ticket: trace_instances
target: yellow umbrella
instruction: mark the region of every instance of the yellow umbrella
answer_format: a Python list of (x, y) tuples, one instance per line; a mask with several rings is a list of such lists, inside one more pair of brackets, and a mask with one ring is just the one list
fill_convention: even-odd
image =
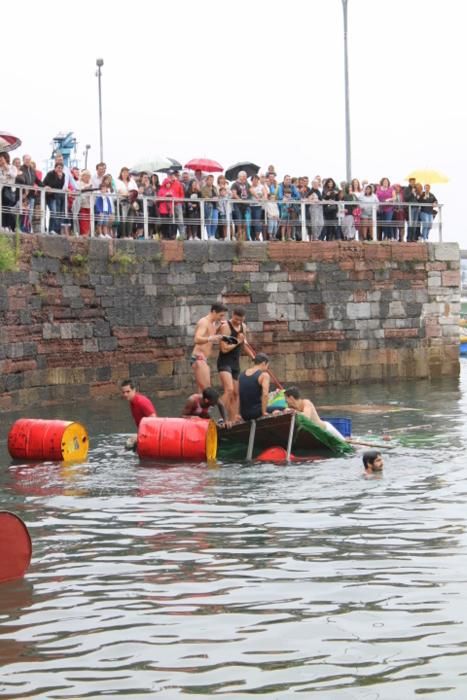
[(411, 171), (406, 178), (406, 180), (413, 178), (418, 182), (422, 184), (444, 184), (449, 182), (449, 178), (445, 175), (437, 170), (425, 169), (420, 169)]

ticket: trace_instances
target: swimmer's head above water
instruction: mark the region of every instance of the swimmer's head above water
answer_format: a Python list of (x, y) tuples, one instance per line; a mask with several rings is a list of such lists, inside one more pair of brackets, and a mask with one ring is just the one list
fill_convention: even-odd
[(369, 474), (382, 471), (384, 464), (383, 458), (380, 451), (376, 450), (369, 450), (364, 452), (362, 456), (363, 464), (366, 473)]

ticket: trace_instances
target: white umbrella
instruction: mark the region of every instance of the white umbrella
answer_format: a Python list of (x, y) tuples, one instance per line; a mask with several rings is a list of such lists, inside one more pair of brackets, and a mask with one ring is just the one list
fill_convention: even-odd
[(144, 161), (138, 163), (130, 169), (133, 171), (138, 172), (148, 172), (146, 173), (158, 172), (165, 169), (173, 167), (173, 163), (168, 157), (162, 156), (155, 156), (152, 160)]

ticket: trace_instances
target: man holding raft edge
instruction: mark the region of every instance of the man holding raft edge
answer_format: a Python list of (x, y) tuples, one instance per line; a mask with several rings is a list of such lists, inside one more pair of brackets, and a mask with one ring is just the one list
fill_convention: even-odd
[(298, 387), (293, 386), (286, 389), (284, 393), (285, 398), (288, 408), (294, 410), (303, 415), (316, 425), (342, 440), (345, 439), (337, 429), (332, 424), (327, 421), (323, 421), (319, 416), (314, 404), (308, 399), (302, 398)]
[(247, 421), (269, 415), (267, 410), (268, 406), (269, 397), (270, 377), (268, 373), (269, 357), (263, 353), (257, 353), (254, 358), (252, 366), (240, 374), (239, 381), (240, 413), (243, 420)]

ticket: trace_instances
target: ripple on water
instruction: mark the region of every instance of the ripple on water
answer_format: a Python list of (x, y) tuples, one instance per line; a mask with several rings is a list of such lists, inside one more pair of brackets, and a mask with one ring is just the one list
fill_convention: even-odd
[[(258, 694), (274, 697), (306, 696), (394, 700), (429, 693), (441, 698), (465, 698), (466, 678), (466, 526), (465, 403), (459, 400), (459, 387), (450, 387), (429, 397), (434, 422), (445, 414), (453, 430), (452, 441), (442, 444), (439, 430), (425, 440), (412, 438), (387, 454), (384, 479), (363, 481), (359, 456), (285, 468), (272, 465), (210, 467), (182, 465), (161, 469), (142, 468), (135, 457), (122, 451), (123, 437), (97, 436), (86, 465), (17, 465), (1, 473), (2, 503), (25, 517), (34, 540), (34, 558), (27, 580), (0, 588), (0, 698), (173, 697), (189, 695), (243, 698)], [(366, 428), (371, 428), (371, 417), (365, 416)], [(418, 408), (427, 399), (418, 397)]]

